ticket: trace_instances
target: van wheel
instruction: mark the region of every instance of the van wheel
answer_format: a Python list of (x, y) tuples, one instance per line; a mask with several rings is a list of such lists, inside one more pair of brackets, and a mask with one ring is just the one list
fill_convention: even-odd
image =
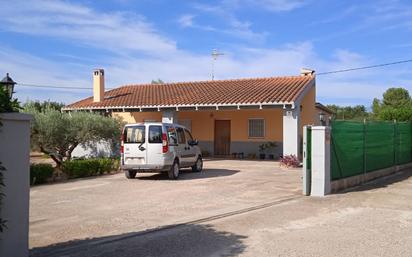
[(195, 172), (201, 172), (203, 168), (203, 161), (201, 157), (199, 156), (196, 162), (192, 167), (192, 171)]
[(136, 171), (129, 170), (125, 170), (125, 174), (126, 178), (131, 179), (135, 178), (136, 176)]
[(178, 178), (179, 174), (179, 169), (180, 169), (179, 165), (177, 161), (175, 161), (172, 166), (168, 171), (168, 175), (169, 179), (177, 180), (176, 179)]

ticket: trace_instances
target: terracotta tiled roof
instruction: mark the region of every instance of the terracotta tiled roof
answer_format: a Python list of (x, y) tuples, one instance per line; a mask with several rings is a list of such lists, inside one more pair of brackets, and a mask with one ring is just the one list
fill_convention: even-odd
[(310, 85), (314, 77), (310, 76), (293, 76), (289, 77), (280, 77), (258, 78), (227, 80), (188, 82), (157, 84), (131, 85), (122, 86), (118, 88), (105, 92), (105, 97), (103, 101), (95, 103), (93, 101), (93, 96), (69, 105), (65, 109), (122, 108), (128, 108), (174, 106), (195, 105), (201, 106), (216, 105), (233, 105), (256, 104), (292, 104), (302, 93), (305, 88)]

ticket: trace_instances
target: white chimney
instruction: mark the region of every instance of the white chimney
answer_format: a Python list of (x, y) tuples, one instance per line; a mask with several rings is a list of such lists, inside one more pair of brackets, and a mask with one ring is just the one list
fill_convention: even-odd
[(95, 69), (93, 73), (93, 101), (96, 102), (101, 102), (104, 98), (105, 85), (104, 74), (104, 70), (102, 69)]
[(314, 76), (315, 74), (315, 70), (310, 69), (306, 68), (301, 68), (300, 72), (301, 76)]

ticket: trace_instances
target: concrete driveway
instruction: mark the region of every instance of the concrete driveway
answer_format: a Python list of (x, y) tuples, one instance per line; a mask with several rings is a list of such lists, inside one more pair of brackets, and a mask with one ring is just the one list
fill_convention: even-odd
[[(127, 180), (122, 173), (87, 179), (82, 179), (59, 184), (36, 186), (31, 189), (30, 212), (30, 248), (36, 248), (69, 241), (131, 234), (163, 226), (213, 219), (246, 211), (266, 207), (290, 199), (300, 198), (301, 190), (301, 173), (300, 169), (285, 170), (278, 167), (278, 163), (266, 161), (212, 160), (204, 162), (204, 173), (183, 172), (179, 180), (175, 181), (168, 180), (166, 175), (156, 174), (138, 174), (137, 179)], [(197, 227), (207, 234), (209, 229), (202, 227)]]

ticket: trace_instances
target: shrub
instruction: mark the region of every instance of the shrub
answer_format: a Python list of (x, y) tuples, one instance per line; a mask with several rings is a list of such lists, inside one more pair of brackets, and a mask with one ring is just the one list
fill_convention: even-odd
[(52, 165), (50, 164), (34, 164), (30, 165), (30, 182), (32, 185), (37, 184), (41, 184), (47, 182), (48, 179), (52, 177), (54, 169)]
[(281, 165), (283, 165), (287, 167), (292, 167), (296, 168), (300, 166), (300, 162), (296, 155), (287, 155), (282, 157), (281, 156), (280, 161)]
[(113, 170), (117, 170), (119, 166), (119, 161), (115, 159), (103, 158), (98, 159), (81, 159), (66, 161), (62, 163), (62, 169), (66, 174), (70, 178), (77, 178), (97, 175), (101, 175), (106, 173), (110, 173)]

